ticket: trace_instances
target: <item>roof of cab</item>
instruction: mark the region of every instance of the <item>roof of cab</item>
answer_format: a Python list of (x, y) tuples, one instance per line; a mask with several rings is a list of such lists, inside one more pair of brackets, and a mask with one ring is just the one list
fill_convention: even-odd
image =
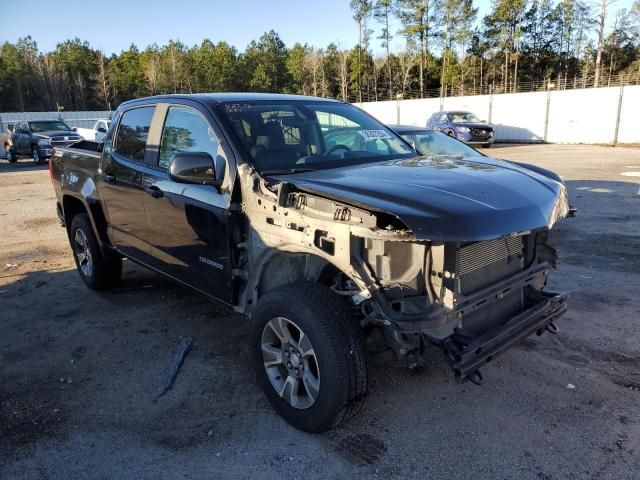
[(245, 102), (260, 101), (305, 101), (324, 102), (343, 103), (339, 100), (309, 96), (285, 94), (242, 92), (227, 92), (223, 93), (208, 93), (186, 94), (174, 94), (143, 97), (125, 102), (121, 105), (133, 104), (139, 102), (152, 100), (160, 102), (179, 99), (190, 100), (196, 100), (205, 103)]

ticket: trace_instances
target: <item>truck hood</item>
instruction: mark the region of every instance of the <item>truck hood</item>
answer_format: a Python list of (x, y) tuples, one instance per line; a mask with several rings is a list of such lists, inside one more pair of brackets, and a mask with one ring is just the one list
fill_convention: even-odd
[(301, 190), (374, 211), (382, 211), (396, 216), (421, 240), (472, 241), (487, 240), (525, 231), (549, 227), (568, 214), (568, 200), (565, 186), (559, 182), (512, 163), (487, 157), (465, 158), (446, 156), (426, 156), (409, 159), (389, 161), (271, 177), (279, 181), (289, 183)]
[(78, 133), (73, 131), (68, 131), (63, 130), (59, 131), (45, 131), (32, 134), (36, 137), (45, 138), (50, 138), (56, 136), (78, 136)]

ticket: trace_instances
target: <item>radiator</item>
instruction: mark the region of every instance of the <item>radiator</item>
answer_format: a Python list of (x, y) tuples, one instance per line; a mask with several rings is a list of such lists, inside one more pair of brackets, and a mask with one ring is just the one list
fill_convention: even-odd
[(492, 240), (473, 243), (458, 248), (456, 254), (456, 292), (466, 295), (471, 294), (523, 269), (523, 236), (515, 236)]

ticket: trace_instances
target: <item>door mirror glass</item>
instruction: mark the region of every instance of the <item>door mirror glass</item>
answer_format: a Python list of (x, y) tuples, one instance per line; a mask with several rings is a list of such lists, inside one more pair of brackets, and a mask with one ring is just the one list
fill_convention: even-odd
[(170, 179), (176, 182), (206, 185), (220, 185), (220, 181), (216, 179), (214, 160), (210, 154), (206, 152), (176, 152), (171, 158), (168, 171)]

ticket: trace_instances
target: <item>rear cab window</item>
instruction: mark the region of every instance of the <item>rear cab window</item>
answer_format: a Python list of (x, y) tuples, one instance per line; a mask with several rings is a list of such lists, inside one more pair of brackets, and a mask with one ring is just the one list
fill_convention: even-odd
[(116, 133), (114, 151), (118, 154), (128, 159), (140, 162), (144, 161), (146, 145), (148, 135), (155, 109), (155, 106), (146, 106), (125, 111), (122, 116)]

